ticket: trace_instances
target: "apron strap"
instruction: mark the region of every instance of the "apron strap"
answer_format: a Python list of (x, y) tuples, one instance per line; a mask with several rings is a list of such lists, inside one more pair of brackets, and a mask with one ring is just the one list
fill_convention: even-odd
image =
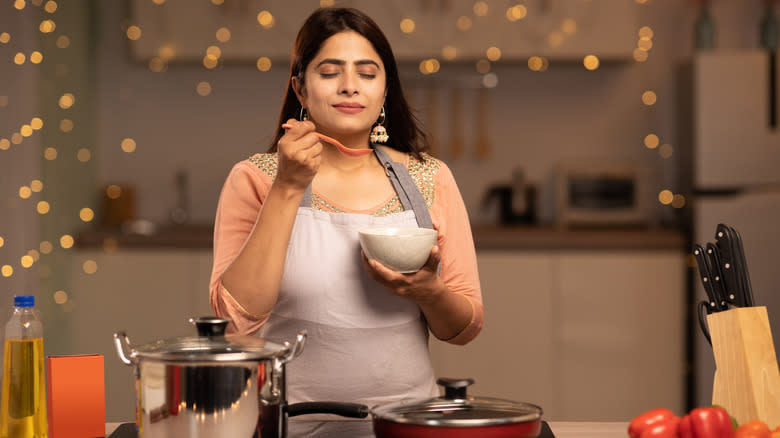
[[(372, 144), (375, 154), (382, 165), (394, 188), (405, 211), (406, 210), (413, 210), (419, 227), (433, 229), (432, 220), (426, 202), (418, 188), (414, 182), (405, 166), (401, 163), (393, 161), (383, 149)], [(307, 188), (300, 203), (300, 207), (306, 208), (311, 206), (312, 186), (311, 183)]]
[(419, 227), (433, 229), (432, 221), (430, 215), (426, 202), (418, 188), (412, 179), (406, 167), (401, 163), (393, 161), (385, 151), (381, 148), (372, 144), (375, 154), (384, 168), (394, 188), (398, 195), (404, 210), (413, 210)]

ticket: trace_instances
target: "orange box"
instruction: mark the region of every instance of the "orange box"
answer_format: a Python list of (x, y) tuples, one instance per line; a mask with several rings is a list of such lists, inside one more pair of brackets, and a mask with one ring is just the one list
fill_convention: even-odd
[(48, 356), (46, 365), (47, 379), (48, 425), (50, 438), (92, 438), (105, 436), (105, 402), (104, 357), (98, 353), (91, 355)]

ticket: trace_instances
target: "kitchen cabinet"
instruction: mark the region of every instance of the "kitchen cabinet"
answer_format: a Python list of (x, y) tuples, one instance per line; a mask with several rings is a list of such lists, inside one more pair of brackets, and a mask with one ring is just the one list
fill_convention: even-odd
[[(195, 334), (194, 327), (188, 323), (189, 317), (212, 314), (208, 301), (208, 289), (212, 260), (211, 250), (122, 250), (106, 254), (101, 248), (76, 251), (72, 258), (72, 283), (68, 308), (71, 314), (72, 346), (73, 354), (104, 354), (106, 389), (106, 421), (126, 421), (135, 417), (135, 389), (132, 368), (121, 362), (116, 354), (112, 334), (124, 329), (134, 345), (141, 345), (160, 339), (179, 336), (191, 336)], [(97, 263), (97, 271), (89, 276), (83, 272), (82, 265), (88, 259)]]
[[(398, 60), (416, 62), (433, 57), (441, 58), (443, 47), (450, 46), (456, 48), (458, 60), (484, 59), (488, 48), (494, 46), (501, 50), (503, 60), (525, 60), (531, 56), (543, 56), (549, 59), (581, 60), (585, 55), (594, 54), (604, 60), (611, 59), (630, 60), (638, 40), (636, 32), (639, 28), (639, 5), (623, 0), (531, 0), (521, 3), (508, 0), (485, 2), (481, 11), (473, 0), (425, 1), (394, 0), (390, 1), (354, 0), (347, 2), (336, 2), (338, 6), (350, 6), (363, 10), (376, 21), (386, 34)], [(136, 59), (147, 60), (153, 57), (160, 57), (172, 61), (202, 61), (209, 46), (216, 45), (221, 49), (221, 59), (230, 62), (255, 62), (261, 55), (279, 62), (287, 63), (298, 28), (319, 3), (311, 2), (302, 7), (299, 3), (285, 0), (230, 0), (218, 5), (205, 1), (168, 0), (159, 4), (146, 0), (132, 0), (130, 22), (141, 29), (141, 37), (129, 42)], [(510, 21), (507, 10), (518, 5), (524, 9), (522, 18)], [(221, 27), (230, 30), (230, 41), (218, 42), (216, 33)], [(405, 19), (414, 20), (414, 30), (408, 34), (401, 30), (400, 23)], [(257, 15), (262, 11), (272, 16), (273, 20), (261, 25)]]
[[(453, 346), (432, 339), (431, 350), (437, 377), (474, 377), (473, 394), (531, 402), (544, 407), (546, 419), (572, 421), (625, 420), (646, 409), (662, 405), (681, 412), (683, 405), (683, 341), (684, 253), (678, 249), (564, 249), (553, 246), (548, 249), (478, 249), (478, 258), (486, 315), (482, 333), (467, 346)], [(73, 354), (99, 353), (105, 356), (107, 421), (125, 421), (135, 414), (133, 371), (118, 359), (111, 334), (124, 329), (133, 343), (139, 345), (163, 338), (193, 334), (193, 330), (187, 321), (192, 316), (212, 314), (208, 301), (208, 286), (212, 260), (211, 248), (170, 249), (160, 248), (121, 249), (106, 253), (101, 247), (88, 247), (75, 250), (72, 257), (72, 285), (69, 289)], [(96, 262), (98, 271), (90, 275), (83, 273), (82, 264), (89, 259)], [(485, 246), (484, 232), (474, 236)]]
[(479, 250), (478, 258), (485, 311), (485, 324), (481, 334), (471, 343), (462, 347), (431, 340), (432, 356), (437, 375), (443, 377), (472, 377), (476, 381), (471, 390), (473, 394), (531, 402), (543, 407), (546, 418), (561, 421), (624, 421), (647, 409), (662, 405), (680, 413), (684, 407), (684, 331), (685, 259), (682, 250), (625, 250), (616, 251), (581, 250), (539, 251)]

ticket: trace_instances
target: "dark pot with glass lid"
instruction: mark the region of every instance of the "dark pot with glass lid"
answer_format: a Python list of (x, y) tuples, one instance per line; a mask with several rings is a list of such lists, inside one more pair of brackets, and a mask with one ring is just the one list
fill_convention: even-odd
[(542, 424), (542, 409), (536, 405), (493, 398), (477, 397), (467, 395), (467, 387), (475, 381), (471, 379), (438, 379), (437, 383), (444, 386), (445, 394), (439, 397), (416, 401), (402, 401), (378, 406), (371, 409), (374, 432), (377, 438), (435, 438), (439, 437), (456, 438), (534, 438), (540, 435)]
[(327, 413), (358, 418), (367, 417), (368, 407), (357, 404), (322, 402), (300, 406), (287, 404), (285, 386), (285, 364), (301, 354), (306, 340), (306, 332), (299, 333), (294, 344), (286, 342), (282, 344), (253, 336), (225, 335), (225, 329), (230, 320), (210, 317), (189, 320), (197, 326), (198, 336), (162, 340), (138, 347), (133, 347), (124, 331), (115, 333), (114, 338), (118, 356), (126, 364), (134, 367), (136, 394), (136, 421), (139, 436), (144, 438), (211, 437), (240, 437), (285, 438), (287, 431), (287, 417), (311, 413)]

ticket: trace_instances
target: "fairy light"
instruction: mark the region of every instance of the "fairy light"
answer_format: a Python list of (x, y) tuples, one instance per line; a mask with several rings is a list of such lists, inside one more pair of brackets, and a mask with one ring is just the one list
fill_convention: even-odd
[(8, 141), (8, 139), (3, 138), (1, 139), (0, 140), (0, 150), (6, 150), (10, 149), (10, 141)]
[(51, 253), (53, 249), (53, 245), (49, 241), (43, 240), (39, 245), (39, 249), (42, 254), (47, 254)]
[(163, 72), (167, 70), (167, 64), (162, 58), (155, 56), (150, 59), (148, 65), (150, 71), (157, 73)]
[(64, 249), (69, 249), (73, 247), (74, 241), (73, 237), (67, 234), (66, 234), (60, 237), (60, 246)]
[(56, 2), (52, 0), (50, 0), (46, 2), (44, 6), (44, 10), (49, 13), (52, 14), (57, 10), (58, 6)]
[(80, 219), (84, 222), (89, 222), (93, 220), (94, 218), (94, 212), (91, 208), (87, 207), (80, 209), (79, 215)]
[(11, 277), (13, 274), (13, 267), (9, 265), (5, 264), (7, 265), (3, 265), (0, 271), (4, 277)]
[(221, 57), (222, 53), (221, 49), (217, 46), (212, 45), (207, 48), (206, 53), (208, 55), (212, 56), (217, 59)]
[(477, 72), (481, 74), (485, 74), (491, 71), (491, 64), (489, 60), (485, 59), (480, 59), (475, 64)]
[(68, 48), (70, 45), (70, 38), (64, 35), (60, 35), (57, 39), (55, 44), (58, 48), (63, 49)]
[(402, 32), (407, 34), (415, 32), (414, 31), (416, 26), (415, 21), (409, 18), (405, 18), (401, 20), (400, 24), (400, 28)]
[(257, 14), (257, 21), (263, 28), (268, 29), (272, 28), (275, 24), (275, 19), (273, 15), (268, 11), (264, 10)]
[(26, 186), (22, 186), (21, 188), (20, 186), (18, 193), (20, 198), (23, 199), (27, 199), (31, 197), (32, 191), (30, 187)]
[(42, 119), (38, 117), (34, 117), (30, 122), (30, 126), (35, 130), (40, 130), (43, 126), (43, 121)]
[(110, 199), (118, 199), (121, 195), (121, 188), (117, 185), (111, 184), (113, 185), (109, 185), (106, 189), (106, 196)]
[(650, 106), (654, 105), (656, 103), (657, 99), (656, 93), (651, 90), (646, 90), (642, 95), (642, 101), (645, 105)]
[(515, 22), (524, 18), (527, 16), (527, 9), (524, 5), (518, 4), (507, 9), (506, 14), (507, 19), (511, 22)]
[(442, 52), (441, 54), (443, 59), (449, 61), (455, 60), (457, 58), (458, 52), (456, 47), (447, 45), (442, 48)]
[(456, 21), (456, 26), (459, 31), (465, 32), (470, 30), (472, 26), (472, 21), (470, 17), (466, 16), (460, 16)]
[(476, 16), (483, 17), (487, 15), (489, 10), (488, 4), (484, 1), (479, 1), (475, 3), (473, 7), (473, 11)]
[(14, 62), (16, 65), (20, 65), (24, 64), (26, 60), (26, 56), (23, 53), (19, 52), (14, 56)]
[(44, 215), (49, 213), (50, 211), (50, 204), (46, 201), (39, 201), (37, 204), (36, 209), (39, 214)]
[(587, 70), (592, 71), (593, 71), (599, 68), (600, 62), (597, 56), (593, 55), (586, 55), (583, 60), (583, 64)]
[(128, 39), (135, 41), (140, 39), (142, 35), (142, 31), (140, 27), (135, 25), (132, 25), (127, 28), (126, 35)]
[(23, 0), (15, 0), (14, 2), (14, 6), (17, 10), (21, 10), (25, 8), (26, 4), (27, 3)]
[(62, 132), (68, 133), (72, 131), (74, 127), (74, 124), (72, 120), (67, 118), (62, 120), (61, 121), (59, 127)]
[(6, 32), (2, 32), (1, 34), (0, 32), (0, 43), (5, 44), (7, 44), (10, 40), (11, 39), (11, 35), (10, 34)]
[(42, 21), (39, 25), (39, 31), (42, 33), (53, 33), (56, 28), (56, 24), (53, 20), (47, 19)]
[(267, 57), (259, 57), (256, 64), (258, 70), (261, 71), (265, 72), (270, 70), (272, 65), (272, 61)]
[(489, 61), (497, 61), (501, 58), (502, 54), (500, 49), (498, 47), (492, 46), (486, 50), (486, 55)]
[(86, 148), (80, 148), (77, 153), (77, 160), (83, 163), (90, 161), (91, 157), (91, 152)]
[(571, 35), (577, 32), (577, 21), (571, 18), (566, 18), (562, 21), (561, 28), (564, 34)]
[(5, 242), (2, 236), (0, 236), (0, 247), (3, 247), (4, 246), (4, 242)]
[(52, 161), (56, 159), (58, 154), (56, 149), (52, 147), (47, 147), (44, 152), (44, 158), (49, 161)]
[(93, 260), (87, 260), (82, 264), (82, 268), (85, 273), (90, 275), (96, 273), (98, 268), (97, 263)]
[(43, 189), (43, 183), (39, 180), (35, 180), (31, 181), (30, 186), (30, 190), (33, 192), (38, 193), (42, 191)]
[(212, 89), (211, 85), (206, 81), (202, 81), (197, 84), (196, 89), (197, 94), (201, 96), (207, 96), (211, 93)]
[(649, 149), (653, 149), (657, 148), (660, 142), (660, 141), (659, 137), (655, 134), (648, 134), (644, 139), (644, 145)]
[(65, 304), (68, 300), (68, 295), (65, 291), (61, 290), (57, 290), (53, 295), (53, 298), (56, 304), (61, 304), (59, 305)]
[(528, 59), (528, 66), (530, 70), (539, 72), (540, 71), (545, 71), (549, 64), (548, 60), (546, 58), (537, 56), (533, 56)]
[(216, 38), (219, 42), (224, 43), (228, 42), (231, 38), (231, 34), (230, 30), (226, 27), (220, 27), (216, 32)]
[(658, 198), (659, 202), (664, 205), (668, 205), (671, 204), (674, 198), (674, 195), (671, 190), (665, 189), (660, 192), (659, 191)]
[(30, 62), (34, 64), (40, 64), (43, 60), (43, 55), (41, 52), (37, 51), (33, 51), (30, 55)]
[(73, 106), (75, 102), (75, 98), (73, 94), (69, 93), (64, 93), (60, 98), (58, 103), (61, 109), (68, 109), (72, 107)]
[(130, 138), (126, 138), (122, 140), (121, 144), (121, 148), (124, 152), (129, 153), (133, 153), (136, 149), (136, 143), (134, 139)]
[(34, 263), (34, 259), (29, 255), (25, 255), (21, 257), (20, 262), (21, 266), (26, 269), (31, 267)]

